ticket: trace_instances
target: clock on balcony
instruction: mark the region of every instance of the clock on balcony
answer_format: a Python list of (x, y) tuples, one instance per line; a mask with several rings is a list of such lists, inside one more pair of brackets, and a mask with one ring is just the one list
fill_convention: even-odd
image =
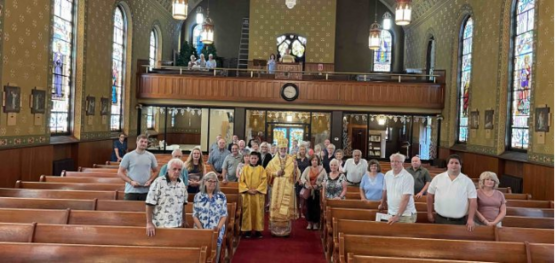
[(289, 101), (293, 101), (297, 99), (299, 95), (299, 91), (298, 86), (292, 83), (287, 83), (283, 85), (281, 91), (281, 96), (284, 100)]

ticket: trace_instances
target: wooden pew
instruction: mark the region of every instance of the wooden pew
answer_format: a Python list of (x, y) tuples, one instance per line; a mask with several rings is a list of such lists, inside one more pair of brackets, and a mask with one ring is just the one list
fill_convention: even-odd
[(53, 199), (31, 198), (20, 198), (4, 197), (0, 197), (0, 208), (15, 208), (38, 209), (62, 209), (85, 210), (95, 210), (95, 200), (63, 199)]
[(92, 173), (116, 173), (118, 172), (118, 168), (95, 168), (83, 167), (79, 167), (78, 170), (78, 172)]
[(64, 177), (119, 177), (117, 174), (118, 173), (109, 173), (85, 172), (65, 171), (63, 171), (61, 176)]
[(192, 262), (206, 262), (207, 251), (207, 247), (197, 248), (153, 247), (135, 246), (114, 246), (92, 245), (54, 244), (28, 243), (20, 243), (0, 242), (0, 258), (6, 262), (83, 262), (85, 258), (87, 262), (177, 262), (185, 260)]
[(339, 256), (340, 262), (347, 262), (346, 254), (351, 253), (361, 255), (367, 255), (389, 257), (403, 257), (414, 258), (437, 259), (502, 262), (525, 262), (527, 258), (525, 243), (467, 240), (432, 239), (420, 238), (415, 238), (351, 235), (339, 233)]
[(413, 263), (429, 263), (427, 262), (434, 263), (468, 263), (485, 262), (483, 261), (468, 261), (452, 260), (430, 259), (409, 258), (401, 257), (390, 257), (368, 256), (355, 255), (352, 253), (348, 253), (348, 262), (351, 263), (406, 263), (404, 262)]
[(99, 183), (72, 183), (50, 182), (34, 182), (22, 181), (18, 180), (16, 183), (15, 188), (34, 189), (48, 189), (71, 190), (82, 190), (105, 191), (124, 191), (125, 187), (124, 183), (113, 184)]
[(518, 207), (537, 208), (553, 208), (553, 201), (530, 200), (516, 200), (512, 199), (514, 200), (507, 200), (507, 207)]
[(506, 216), (502, 222), (502, 227), (511, 227), (530, 228), (554, 229), (554, 222), (553, 218), (536, 218), (530, 217), (510, 216)]
[(356, 220), (348, 220), (333, 218), (333, 256), (337, 260), (339, 249), (339, 233), (374, 236), (411, 237), (420, 238), (443, 239), (472, 240), (495, 241), (495, 227), (481, 226), (477, 227), (470, 233), (465, 226), (455, 225), (439, 225), (417, 223), (413, 224), (404, 224), (400, 223), (389, 225), (383, 222), (379, 222)]
[(526, 244), (526, 248), (528, 256), (528, 261), (529, 263), (540, 262), (554, 262), (553, 257), (554, 259), (554, 245), (552, 244)]
[(502, 227), (500, 228), (496, 228), (496, 237), (497, 241), (514, 242), (520, 242), (541, 243), (554, 244), (554, 229), (540, 229), (528, 228), (506, 227)]
[(143, 227), (109, 226), (87, 226), (65, 225), (37, 224), (34, 236), (33, 243), (40, 243), (72, 244), (93, 245), (109, 245), (132, 246), (167, 247), (189, 247), (194, 248), (207, 247), (207, 262), (215, 262), (218, 232), (211, 230), (187, 229), (183, 228), (169, 229), (157, 228), (155, 237), (148, 237), (143, 223)]
[(554, 209), (529, 208), (517, 207), (507, 207), (507, 215), (512, 216), (536, 217), (549, 217), (553, 218), (554, 216)]
[(0, 210), (0, 222), (11, 223), (30, 223), (35, 222), (39, 223), (56, 224), (67, 224), (70, 210), (58, 210), (36, 209), (12, 209), (4, 208)]
[(76, 210), (72, 210), (70, 214), (68, 219), (67, 224), (84, 225), (95, 225), (118, 226), (145, 226), (146, 222), (146, 212), (139, 212), (101, 211), (94, 211)]
[(41, 175), (39, 182), (50, 182), (73, 183), (92, 183), (115, 184), (123, 184), (124, 182), (121, 178), (117, 177), (110, 178), (106, 177), (63, 177), (57, 176)]
[(101, 168), (114, 169), (118, 169), (119, 167), (119, 163), (117, 164), (104, 164), (106, 165), (100, 164), (93, 164), (93, 168)]
[(55, 199), (88, 199), (111, 200), (115, 200), (117, 195), (118, 191), (87, 191), (65, 190), (55, 190), (33, 189), (24, 189), (4, 188), (0, 188), (0, 197), (13, 197), (32, 198)]
[(15, 223), (0, 223), (0, 242), (32, 242), (33, 238), (34, 228), (35, 230), (35, 224)]

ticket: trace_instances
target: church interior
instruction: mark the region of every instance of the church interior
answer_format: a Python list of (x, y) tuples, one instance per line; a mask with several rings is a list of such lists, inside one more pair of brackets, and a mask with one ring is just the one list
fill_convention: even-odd
[[(303, 142), (316, 147), (328, 141), (342, 151), (346, 161), (358, 149), (365, 160), (377, 159), (388, 171), (391, 154), (400, 153), (406, 156), (405, 167), (409, 167), (413, 156), (418, 156), (433, 176), (446, 170), (450, 154), (460, 155), (463, 173), (476, 181), (485, 170), (497, 174), (507, 202), (507, 218), (502, 228), (479, 227), (472, 233), (425, 224), (425, 201), (416, 201), (418, 231), (399, 223), (386, 230), (366, 214), (346, 210), (366, 210), (375, 217), (377, 204), (361, 202), (357, 188), (347, 199), (357, 199), (357, 204), (323, 199), (319, 231), (306, 232), (304, 219), (295, 220), (290, 238), (273, 238), (265, 233), (262, 241), (244, 240), (240, 237), (241, 196), (229, 186), (228, 208), (230, 212), (219, 262), (401, 262), (405, 258), (421, 258), (418, 262), (460, 260), (492, 262), (553, 262), (554, 138), (553, 118), (554, 96), (554, 2), (550, 0), (112, 0), (0, 0), (0, 78), (3, 84), (0, 117), (0, 159), (6, 160), (0, 171), (0, 255), (16, 260), (79, 261), (73, 250), (92, 260), (101, 252), (110, 263), (133, 259), (154, 262), (174, 261), (170, 252), (186, 257), (186, 262), (217, 262), (213, 233), (183, 229), (182, 233), (160, 230), (160, 242), (144, 240), (144, 205), (121, 205), (122, 183), (112, 190), (106, 181), (96, 181), (99, 188), (91, 188), (82, 181), (57, 181), (52, 177), (91, 170), (95, 174), (119, 167), (110, 162), (116, 140), (124, 133), (128, 151), (134, 151), (138, 134), (148, 135), (148, 148), (162, 164), (168, 161), (173, 150), (181, 149), (186, 157), (195, 147), (200, 147), (205, 162), (218, 136), (230, 143), (234, 135), (247, 142), (257, 139), (276, 145), (280, 139)], [(88, 226), (97, 236), (87, 241), (69, 237), (83, 234), (75, 225)], [(125, 212), (136, 212), (137, 225), (127, 225), (117, 216)], [(180, 241), (174, 235), (195, 236), (194, 241)], [(421, 251), (401, 251), (400, 241), (404, 249), (422, 245)], [(138, 242), (126, 243), (124, 239), (136, 235)], [(41, 250), (57, 249), (54, 257)], [(132, 226), (127, 233), (117, 227)], [(66, 196), (55, 191), (76, 192)]]

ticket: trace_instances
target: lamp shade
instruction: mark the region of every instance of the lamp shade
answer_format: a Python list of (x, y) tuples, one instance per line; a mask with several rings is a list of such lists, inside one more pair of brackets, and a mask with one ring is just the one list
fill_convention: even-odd
[(206, 17), (206, 18), (202, 26), (202, 30), (201, 32), (200, 39), (202, 43), (208, 45), (213, 44), (214, 40), (214, 25), (210, 17)]
[(172, 11), (172, 15), (174, 19), (180, 20), (184, 20), (187, 18), (188, 4), (188, 0), (173, 0)]
[(296, 0), (285, 0), (285, 2), (286, 6), (290, 9), (293, 9), (296, 4)]
[(390, 30), (392, 25), (392, 17), (390, 13), (386, 12), (383, 16), (383, 23), (382, 21), (383, 29), (386, 30)]
[(395, 21), (396, 25), (402, 26), (409, 25), (411, 21), (411, 15), (412, 11), (411, 0), (397, 0), (397, 3), (395, 17)]
[(375, 22), (371, 25), (369, 35), (369, 49), (374, 50), (378, 50), (380, 47), (380, 35), (381, 33), (380, 24), (376, 22)]
[(196, 19), (196, 23), (199, 24), (203, 24), (204, 20), (204, 16), (202, 12), (202, 10), (199, 6), (197, 9)]

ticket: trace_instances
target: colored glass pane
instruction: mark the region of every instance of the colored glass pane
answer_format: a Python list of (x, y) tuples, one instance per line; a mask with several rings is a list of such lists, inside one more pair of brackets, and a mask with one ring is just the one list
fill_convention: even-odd
[(53, 29), (52, 48), (52, 88), (51, 92), (52, 100), (52, 108), (49, 123), (50, 131), (52, 135), (61, 134), (68, 134), (69, 130), (71, 102), (70, 100), (71, 96), (73, 56), (72, 57), (74, 28), (74, 0), (54, 0), (54, 7)]
[(123, 110), (122, 99), (123, 94), (124, 82), (125, 51), (125, 47), (127, 28), (126, 21), (122, 10), (120, 7), (116, 7), (114, 13), (114, 32), (112, 62), (112, 74), (111, 97), (111, 116), (110, 127), (111, 131), (121, 131)]
[(150, 66), (154, 66), (153, 67), (156, 65), (156, 61), (157, 45), (157, 38), (155, 30), (154, 29), (151, 31), (150, 38), (150, 43), (149, 60)]
[(380, 36), (380, 46), (378, 50), (374, 51), (374, 71), (387, 72), (391, 71), (391, 54), (393, 41), (392, 40), (392, 36), (390, 32), (386, 30), (382, 30)]
[(516, 32), (514, 36), (513, 69), (513, 75), (511, 98), (511, 116), (509, 133), (511, 131), (510, 140), (510, 148), (526, 150), (528, 148), (529, 132), (528, 120), (530, 116), (530, 102), (532, 90), (532, 76), (533, 74), (532, 67), (534, 59), (533, 53), (534, 45), (535, 16), (534, 12), (535, 8), (535, 0), (520, 0), (517, 4), (515, 19)]
[(463, 31), (460, 42), (461, 47), (460, 58), (460, 84), (458, 98), (459, 98), (458, 127), (458, 142), (466, 142), (468, 139), (468, 124), (470, 93), (469, 94), (470, 89), (472, 65), (473, 20), (470, 16), (464, 23)]

